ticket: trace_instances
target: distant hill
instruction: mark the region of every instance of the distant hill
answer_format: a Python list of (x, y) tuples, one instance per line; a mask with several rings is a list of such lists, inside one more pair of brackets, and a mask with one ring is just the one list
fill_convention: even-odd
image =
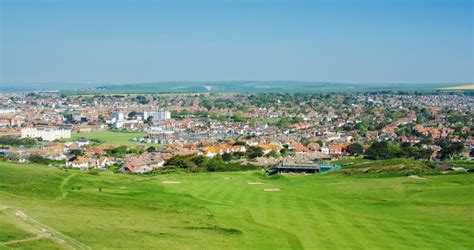
[(95, 88), (104, 84), (82, 83), (64, 83), (54, 82), (48, 83), (42, 82), (44, 83), (0, 83), (0, 92), (7, 92), (30, 91), (40, 91), (63, 90), (71, 90), (75, 91), (88, 89)]
[(116, 93), (143, 93), (150, 92), (154, 93), (159, 92), (196, 92), (200, 93), (207, 92), (249, 93), (274, 92), (360, 92), (383, 91), (432, 91), (454, 85), (455, 84), (400, 84), (396, 83), (374, 84), (343, 83), (323, 82), (282, 81), (281, 81), (225, 81), (221, 82), (168, 82), (146, 83), (115, 85), (102, 86), (95, 89), (99, 92)]
[(66, 94), (89, 94), (112, 93), (176, 93), (180, 92), (193, 93), (219, 92), (232, 93), (256, 93), (271, 92), (275, 93), (302, 92), (363, 92), (386, 91), (418, 91), (423, 92), (441, 90), (471, 90), (468, 88), (459, 88), (460, 83), (448, 84), (444, 83), (379, 83), (375, 84), (363, 83), (310, 82), (298, 81), (198, 81), (194, 82), (178, 81), (172, 82), (135, 83), (123, 84), (76, 83), (4, 83), (0, 84), (0, 92), (59, 90)]

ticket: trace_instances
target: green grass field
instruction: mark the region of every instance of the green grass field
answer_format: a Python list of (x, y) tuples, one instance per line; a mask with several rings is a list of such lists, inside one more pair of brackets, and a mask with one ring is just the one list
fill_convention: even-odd
[[(35, 165), (22, 165), (0, 162), (0, 247), (41, 248), (102, 248), (221, 249), (225, 248), (254, 249), (386, 248), (403, 249), (409, 248), (474, 249), (474, 195), (474, 176), (469, 174), (459, 175), (433, 175), (421, 180), (404, 177), (383, 178), (332, 174), (305, 176), (285, 176), (265, 177), (259, 172), (177, 174), (150, 176), (138, 176), (101, 172), (95, 175), (75, 170), (64, 170)], [(265, 189), (281, 191), (266, 193)]]
[(75, 140), (79, 138), (94, 139), (98, 140), (103, 141), (103, 145), (133, 145), (137, 143), (131, 141), (128, 139), (135, 137), (144, 137), (148, 135), (146, 133), (138, 132), (118, 132), (106, 130), (101, 131), (89, 132), (76, 133), (72, 134), (70, 141), (71, 140)]

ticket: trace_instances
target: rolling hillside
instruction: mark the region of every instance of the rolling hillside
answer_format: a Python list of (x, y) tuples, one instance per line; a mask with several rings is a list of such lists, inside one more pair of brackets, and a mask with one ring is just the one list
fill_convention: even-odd
[(34, 165), (22, 165), (0, 162), (0, 247), (9, 247), (43, 249), (132, 248), (201, 249), (313, 249), (382, 248), (389, 246), (399, 249), (439, 248), (446, 249), (470, 249), (474, 247), (472, 210), (474, 206), (474, 199), (471, 193), (474, 187), (474, 175), (464, 175), (428, 176), (425, 180), (402, 177), (383, 178), (334, 175), (292, 176), (268, 178), (257, 172), (178, 174), (151, 176), (140, 176), (55, 169)]

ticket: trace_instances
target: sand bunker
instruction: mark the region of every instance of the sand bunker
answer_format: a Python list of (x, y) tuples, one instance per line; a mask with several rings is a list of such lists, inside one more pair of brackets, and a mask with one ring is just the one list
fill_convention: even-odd
[(278, 188), (271, 188), (269, 189), (265, 189), (262, 191), (269, 192), (278, 192), (282, 190)]
[(247, 184), (252, 185), (261, 185), (265, 183), (260, 182), (250, 182)]
[(163, 184), (178, 184), (182, 182), (174, 181), (162, 181)]
[(409, 178), (417, 180), (427, 180), (427, 178), (424, 178), (416, 175), (407, 176), (409, 177)]

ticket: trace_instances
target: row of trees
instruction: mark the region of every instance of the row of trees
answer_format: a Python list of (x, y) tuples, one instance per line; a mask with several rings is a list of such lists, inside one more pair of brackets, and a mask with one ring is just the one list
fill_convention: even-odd
[(375, 160), (382, 160), (396, 158), (403, 158), (426, 159), (430, 159), (433, 151), (428, 148), (424, 148), (420, 145), (411, 146), (409, 143), (402, 143), (382, 141), (380, 142), (374, 142), (365, 152), (365, 158)]
[(20, 138), (16, 137), (4, 136), (5, 137), (0, 137), (0, 145), (19, 146), (31, 147), (36, 145), (37, 144), (37, 140), (32, 138)]
[[(379, 141), (381, 142), (373, 142), (365, 151), (362, 145), (358, 143), (353, 143), (346, 148), (346, 152), (350, 155), (364, 155), (364, 158), (374, 160), (382, 160), (396, 158), (404, 158), (425, 159), (427, 160), (431, 158), (433, 150), (422, 146), (425, 144), (420, 143), (413, 145), (407, 142)], [(434, 144), (442, 148), (437, 155), (441, 160), (450, 159), (452, 160), (455, 156), (463, 152), (464, 146), (462, 142), (453, 142), (446, 139), (439, 139)]]
[(232, 171), (253, 170), (257, 168), (252, 165), (243, 165), (236, 163), (225, 162), (222, 156), (218, 155), (212, 158), (207, 157), (194, 154), (188, 155), (176, 155), (171, 158), (167, 162), (165, 166), (168, 168), (181, 168), (187, 171), (192, 172), (217, 172)]

